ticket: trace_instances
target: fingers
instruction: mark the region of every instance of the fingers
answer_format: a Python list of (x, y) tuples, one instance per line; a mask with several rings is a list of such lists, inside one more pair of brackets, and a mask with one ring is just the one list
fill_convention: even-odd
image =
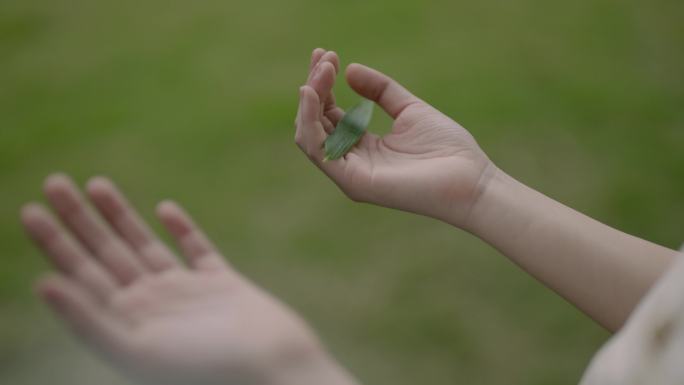
[[(324, 141), (327, 133), (331, 133), (335, 125), (344, 113), (336, 106), (332, 94), (336, 74), (339, 69), (339, 59), (335, 51), (326, 51), (317, 47), (312, 54), (311, 70), (305, 86), (300, 89), (300, 103), (297, 116), (295, 140), (302, 150), (311, 158), (311, 154), (319, 152), (318, 148)], [(303, 124), (302, 116), (305, 108), (308, 114), (307, 123)], [(310, 104), (303, 105), (308, 102), (313, 102), (314, 96), (317, 107), (313, 109)], [(312, 140), (319, 141), (318, 145), (310, 145)], [(314, 95), (309, 94), (305, 89), (313, 90)], [(315, 130), (319, 125), (323, 130)], [(309, 132), (305, 133), (302, 131), (310, 131), (309, 128), (315, 128)], [(320, 156), (319, 161), (324, 157)], [(304, 146), (304, 142), (309, 143)]]
[(188, 214), (178, 205), (174, 202), (170, 201), (164, 201), (158, 205), (157, 213), (161, 221), (174, 238), (191, 266), (197, 269), (208, 270), (225, 269), (227, 265), (219, 253), (203, 232), (192, 220)]
[(332, 64), (336, 74), (339, 72), (340, 64), (338, 55), (333, 51), (327, 51), (321, 48), (316, 48), (312, 53), (311, 66), (310, 64), (309, 74), (307, 78), (307, 84), (311, 81), (314, 74), (318, 66), (326, 62)]
[[(339, 59), (336, 53), (332, 51), (325, 52), (317, 49), (312, 53), (312, 68), (306, 84), (300, 88), (300, 102), (296, 122), (295, 141), (302, 151), (322, 170), (337, 183), (343, 175), (346, 160), (342, 158), (331, 162), (323, 162), (324, 156), (323, 144), (328, 135), (333, 131), (335, 126), (344, 114), (343, 110), (336, 106), (332, 92), (336, 75), (339, 70)], [(316, 58), (318, 62), (314, 64)]]
[[(339, 60), (336, 54), (332, 53), (332, 55), (329, 54), (326, 56), (327, 51), (321, 48), (317, 48), (312, 51), (309, 70), (305, 84), (309, 85), (311, 83), (312, 79), (318, 70), (319, 64), (323, 61), (329, 61), (333, 60), (336, 64), (332, 64), (338, 68), (339, 68)], [(295, 121), (295, 125), (298, 125), (300, 112), (298, 109), (297, 114)], [(334, 99), (331, 94), (329, 99), (331, 99), (334, 104)], [(321, 60), (325, 57), (325, 60)]]
[(306, 84), (314, 89), (319, 96), (319, 99), (324, 102), (328, 98), (332, 91), (333, 85), (334, 87), (336, 73), (334, 65), (328, 61), (321, 61), (316, 67), (313, 72), (310, 81)]
[(350, 86), (360, 95), (377, 103), (394, 119), (408, 106), (414, 103), (421, 102), (421, 100), (412, 94), (393, 79), (369, 67), (359, 64), (351, 64), (347, 67), (346, 74), (347, 80)]
[(296, 143), (307, 156), (316, 163), (320, 162), (324, 158), (323, 151), (323, 144), (327, 136), (320, 119), (320, 100), (317, 92), (311, 86), (302, 86), (300, 89), (300, 118), (295, 139)]
[(318, 95), (312, 87), (306, 86), (300, 87), (300, 108), (301, 118), (297, 128), (296, 142), (299, 147), (309, 158), (314, 163), (324, 172), (335, 181), (339, 180), (343, 173), (346, 162), (344, 158), (329, 162), (322, 162), (325, 156), (324, 151), (324, 142), (327, 136), (323, 126), (320, 120), (321, 106)]
[(92, 202), (109, 224), (116, 232), (138, 255), (143, 263), (150, 270), (156, 272), (180, 266), (170, 249), (155, 235), (136, 211), (117, 188), (109, 179), (102, 177), (95, 177), (87, 184), (87, 190)]
[(322, 112), (322, 120), (324, 124), (324, 128), (330, 133), (344, 113), (343, 110), (336, 106), (334, 94), (332, 91), (336, 76), (340, 69), (340, 61), (338, 55), (333, 51), (326, 51), (320, 48), (316, 48), (312, 54), (312, 63), (306, 84), (312, 87), (317, 91), (320, 100), (323, 105)]
[(74, 332), (93, 346), (98, 350), (108, 355), (113, 355), (125, 351), (124, 325), (106, 313), (93, 299), (88, 292), (72, 281), (55, 273), (40, 280), (37, 285), (37, 293)]
[(340, 67), (340, 62), (339, 57), (335, 51), (328, 51), (322, 58), (322, 60), (324, 60), (328, 61), (333, 64), (336, 73), (339, 73)]
[(62, 221), (82, 243), (102, 264), (115, 278), (121, 285), (127, 285), (143, 274), (144, 268), (131, 249), (116, 236), (112, 232), (107, 226), (100, 222), (96, 216), (88, 206), (75, 185), (67, 176), (59, 174), (49, 176), (45, 184), (45, 194)]
[(309, 69), (310, 73), (318, 63), (323, 55), (324, 55), (326, 51), (324, 49), (320, 48), (315, 48), (312, 53), (311, 58)]
[(49, 258), (58, 270), (92, 292), (94, 296), (104, 303), (114, 291), (117, 285), (111, 276), (76, 242), (59, 226), (51, 214), (39, 204), (28, 204), (22, 208), (21, 217), (24, 226), (30, 236)]

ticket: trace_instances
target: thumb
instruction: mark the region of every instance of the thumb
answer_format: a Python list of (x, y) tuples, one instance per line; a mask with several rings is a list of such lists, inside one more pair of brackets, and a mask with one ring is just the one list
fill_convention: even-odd
[(353, 63), (348, 66), (346, 70), (346, 76), (348, 84), (360, 95), (375, 102), (379, 105), (394, 119), (408, 106), (422, 101), (407, 90), (392, 78), (378, 71), (364, 65)]

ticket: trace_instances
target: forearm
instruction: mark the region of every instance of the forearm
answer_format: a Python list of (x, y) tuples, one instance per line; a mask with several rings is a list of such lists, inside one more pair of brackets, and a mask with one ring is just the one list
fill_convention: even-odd
[(609, 330), (618, 330), (642, 297), (668, 266), (677, 252), (611, 228), (529, 188), (499, 170), (494, 169), (470, 212), (467, 223), (464, 228), (496, 248), (526, 271), (575, 305)]

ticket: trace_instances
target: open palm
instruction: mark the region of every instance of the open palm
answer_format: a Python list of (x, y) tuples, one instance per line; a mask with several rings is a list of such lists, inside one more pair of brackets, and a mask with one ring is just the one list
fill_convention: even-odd
[(81, 338), (132, 377), (156, 384), (216, 384), (237, 383), (276, 384), (271, 375), (283, 378), (295, 368), (306, 367), (321, 356), (320, 346), (303, 321), (278, 301), (241, 276), (227, 264), (216, 249), (179, 206), (171, 202), (163, 202), (158, 208), (158, 215), (187, 257), (189, 268), (182, 265), (168, 248), (153, 234), (110, 181), (97, 177), (88, 184), (88, 194), (104, 221), (92, 211), (71, 180), (64, 175), (53, 175), (46, 181), (45, 194), (68, 231), (63, 229), (46, 209), (37, 204), (26, 205), (22, 211), (22, 220), (28, 232), (59, 271), (39, 281), (38, 292)]
[(332, 91), (340, 61), (335, 53), (319, 49), (313, 52), (310, 74), (306, 85), (300, 89), (300, 104), (297, 122), (296, 142), (312, 161), (331, 177), (350, 198), (436, 217), (444, 216), (444, 211), (460, 211), (464, 217), (478, 192), (479, 186), (491, 163), (470, 134), (461, 126), (428, 104), (413, 95), (395, 81), (380, 72), (359, 64), (351, 64), (345, 72), (349, 85), (360, 95), (378, 103), (394, 120), (391, 132), (382, 137), (369, 133), (363, 136), (358, 145), (342, 158), (336, 161), (322, 162), (324, 157), (322, 144), (344, 113), (336, 104)]

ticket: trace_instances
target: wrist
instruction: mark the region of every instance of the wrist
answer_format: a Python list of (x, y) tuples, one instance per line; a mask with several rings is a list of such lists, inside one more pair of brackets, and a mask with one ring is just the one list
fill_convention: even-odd
[[(486, 197), (492, 188), (490, 185), (503, 182), (503, 175), (505, 175), (495, 164), (488, 160), (487, 163), (481, 167), (479, 172), (472, 177), (473, 183), (469, 183), (470, 187), (464, 190), (463, 182), (460, 180), (453, 182), (454, 186), (448, 190), (458, 192), (448, 196), (444, 203), (439, 205), (436, 211), (438, 215), (433, 215), (435, 218), (467, 231), (470, 231), (472, 223), (481, 212), (480, 208), (486, 204), (481, 203), (485, 200), (491, 201), (490, 197)], [(501, 188), (501, 186), (497, 186), (494, 188)]]
[[(519, 223), (518, 220), (523, 218), (518, 218), (519, 211), (514, 209), (524, 204), (526, 187), (497, 167), (492, 164), (483, 174), (476, 189), (473, 199), (463, 220), (457, 226), (477, 236), (480, 236), (487, 231), (488, 224), (515, 219), (513, 222)], [(511, 216), (516, 216), (516, 218), (508, 218)]]

